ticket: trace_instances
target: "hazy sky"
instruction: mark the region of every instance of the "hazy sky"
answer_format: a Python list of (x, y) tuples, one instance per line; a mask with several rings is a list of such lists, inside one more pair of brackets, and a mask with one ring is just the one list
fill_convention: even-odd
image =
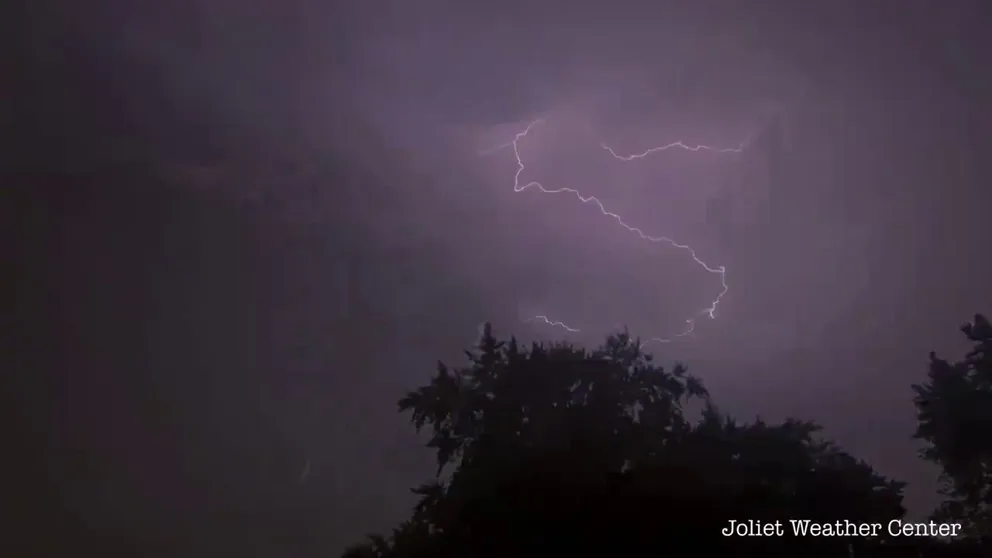
[[(884, 473), (909, 482), (908, 503), (916, 515), (933, 507), (935, 472), (915, 458), (910, 383), (923, 380), (929, 350), (961, 355), (959, 324), (989, 307), (989, 266), (980, 243), (992, 124), (987, 7), (979, 1), (788, 2), (784, 1), (634, 2), (300, 2), (218, 1), (36, 8), (25, 26), (25, 80), (15, 115), (23, 166), (33, 195), (21, 219), (44, 240), (21, 251), (35, 276), (24, 281), (57, 317), (35, 320), (61, 349), (46, 361), (60, 402), (58, 454), (89, 462), (86, 483), (59, 468), (52, 482), (74, 486), (73, 504), (87, 529), (167, 539), (188, 522), (235, 502), (243, 509), (303, 498), (314, 508), (305, 514), (339, 546), (404, 518), (411, 500), (406, 490), (431, 474), (431, 457), (395, 410), (394, 399), (430, 375), (438, 358), (456, 363), (482, 320), (527, 339), (563, 338), (590, 345), (623, 324), (642, 337), (671, 336), (696, 319), (694, 336), (651, 348), (663, 362), (682, 360), (705, 379), (719, 405), (742, 418), (799, 416), (823, 422), (827, 434)], [(708, 266), (725, 266), (728, 289), (712, 321), (703, 312), (722, 289), (718, 275), (704, 271), (685, 250), (643, 240), (570, 192), (513, 191), (518, 165), (512, 147), (479, 154), (511, 140), (537, 118), (542, 122), (516, 144), (525, 169), (516, 179), (591, 195), (633, 228), (690, 245)], [(612, 156), (637, 154), (676, 141), (742, 150), (733, 154), (671, 149), (626, 162)], [(563, 321), (579, 333), (527, 321), (536, 314)]]

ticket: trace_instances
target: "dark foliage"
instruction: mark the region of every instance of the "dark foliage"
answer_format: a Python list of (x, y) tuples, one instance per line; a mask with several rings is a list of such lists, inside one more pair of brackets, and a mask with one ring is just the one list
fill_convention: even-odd
[[(573, 555), (696, 555), (702, 551), (761, 556), (931, 556), (980, 555), (977, 550), (924, 538), (791, 537), (789, 519), (804, 518), (819, 522), (883, 523), (903, 516), (901, 483), (888, 480), (832, 443), (817, 438), (818, 426), (802, 421), (740, 423), (718, 412), (701, 382), (679, 364), (668, 370), (656, 365), (627, 334), (609, 337), (605, 345), (592, 353), (567, 345), (520, 347), (515, 340), (498, 341), (487, 326), (468, 367), (453, 370), (441, 363), (431, 383), (411, 392), (399, 401), (400, 412), (410, 412), (416, 429), (430, 428), (430, 442), (438, 458), (438, 479), (414, 490), (421, 498), (410, 519), (387, 537), (377, 536), (346, 551), (345, 556), (527, 556), (566, 553)], [(783, 523), (785, 537), (721, 537), (730, 519)], [(703, 408), (699, 419), (686, 418), (693, 403)]]
[(928, 380), (924, 384), (913, 386), (919, 422), (916, 437), (926, 442), (922, 457), (939, 465), (942, 469), (947, 500), (935, 514), (939, 518), (963, 522), (976, 534), (985, 537), (992, 536), (992, 326), (983, 315), (975, 315), (973, 322), (963, 326), (962, 331), (974, 345), (960, 362), (951, 363), (931, 353)]

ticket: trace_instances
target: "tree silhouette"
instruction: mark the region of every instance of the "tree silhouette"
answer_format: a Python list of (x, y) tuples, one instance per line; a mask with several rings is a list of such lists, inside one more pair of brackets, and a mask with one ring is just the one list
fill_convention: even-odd
[(948, 499), (935, 513), (936, 517), (964, 522), (971, 533), (985, 537), (992, 535), (992, 324), (981, 314), (975, 316), (973, 322), (962, 326), (961, 330), (974, 346), (960, 362), (950, 363), (931, 352), (928, 379), (923, 385), (913, 385), (919, 423), (915, 437), (927, 442), (921, 457), (940, 465), (945, 486), (944, 492)]
[[(775, 555), (803, 552), (811, 556), (839, 556), (869, 543), (863, 539), (791, 537), (790, 519), (803, 518), (818, 521), (887, 522), (902, 515), (902, 484), (886, 479), (830, 442), (818, 440), (816, 424), (802, 421), (739, 423), (719, 412), (702, 383), (678, 363), (670, 371), (654, 364), (627, 333), (612, 336), (592, 353), (566, 344), (519, 346), (515, 339), (498, 342), (488, 324), (466, 368), (452, 369), (440, 363), (432, 380), (399, 400), (400, 412), (409, 412), (415, 428), (430, 428), (429, 446), (437, 454), (437, 479), (414, 490), (420, 497), (411, 517), (388, 538), (378, 537), (348, 550), (345, 556), (499, 556), (567, 553), (588, 555), (665, 553), (679, 555), (709, 550)], [(721, 537), (730, 520), (782, 521), (786, 537)], [(702, 409), (700, 418), (690, 421), (687, 410), (695, 404)]]

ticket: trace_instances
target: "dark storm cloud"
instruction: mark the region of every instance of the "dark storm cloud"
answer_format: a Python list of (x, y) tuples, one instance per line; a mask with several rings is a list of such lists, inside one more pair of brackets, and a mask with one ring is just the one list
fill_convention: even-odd
[[(981, 291), (990, 271), (972, 243), (979, 231), (980, 188), (992, 124), (980, 101), (992, 96), (978, 32), (982, 16), (970, 1), (936, 11), (930, 3), (697, 2), (680, 6), (629, 2), (369, 2), (335, 3), (188, 2), (161, 7), (76, 8), (44, 16), (64, 45), (37, 51), (50, 72), (65, 72), (76, 94), (62, 99), (48, 92), (47, 129), (84, 137), (67, 150), (89, 172), (137, 152), (161, 183), (123, 177), (154, 191), (103, 188), (99, 177), (59, 209), (67, 214), (59, 267), (67, 278), (65, 318), (90, 337), (71, 340), (79, 370), (126, 382), (174, 414), (196, 443), (160, 447), (163, 461), (182, 453), (183, 463), (157, 466), (152, 442), (142, 465), (162, 482), (156, 488), (134, 471), (113, 490), (140, 485), (167, 507), (205, 518), (182, 487), (213, 487), (215, 503), (234, 493), (252, 505), (285, 505), (287, 494), (305, 494), (321, 512), (302, 513), (301, 523), (332, 518), (335, 546), (394, 524), (410, 503), (396, 497), (427, 477), (432, 465), (391, 405), (395, 397), (431, 372), (437, 358), (456, 361), (483, 318), (526, 338), (560, 337), (562, 331), (521, 320), (537, 314), (581, 324), (577, 341), (595, 343), (603, 331), (625, 324), (644, 337), (670, 334), (710, 301), (720, 285), (678, 250), (656, 249), (570, 196), (512, 191), (516, 163), (509, 148), (481, 157), (478, 151), (507, 142), (537, 117), (546, 122), (520, 145), (530, 179), (595, 195), (636, 227), (692, 244), (706, 261), (727, 266), (730, 289), (715, 320), (704, 319), (690, 342), (651, 346), (663, 361), (686, 359), (730, 412), (774, 418), (791, 414), (824, 422), (831, 436), (887, 473), (911, 482), (910, 505), (923, 514), (932, 503), (932, 474), (914, 458), (909, 384), (921, 378), (929, 349), (954, 351), (957, 323), (990, 304)], [(627, 155), (676, 140), (732, 147), (748, 139), (744, 153), (726, 155), (670, 151), (627, 164), (613, 160), (600, 141)], [(103, 493), (94, 481), (78, 502), (100, 512), (99, 527), (113, 532), (160, 516), (122, 513)], [(115, 270), (132, 289), (127, 310), (108, 312), (116, 291), (101, 280)], [(117, 421), (95, 417), (82, 429), (101, 443)], [(113, 331), (125, 331), (133, 352), (117, 351)], [(109, 325), (87, 331), (93, 313), (106, 314)], [(136, 403), (114, 416), (153, 412)], [(188, 383), (160, 379), (184, 370)], [(100, 391), (80, 378), (79, 394)], [(196, 480), (169, 472), (185, 467)], [(123, 464), (102, 479), (129, 471)]]

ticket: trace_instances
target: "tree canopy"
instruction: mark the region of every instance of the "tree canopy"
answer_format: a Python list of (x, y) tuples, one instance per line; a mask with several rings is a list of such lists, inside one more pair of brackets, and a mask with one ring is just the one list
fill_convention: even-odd
[[(415, 428), (430, 430), (427, 445), (437, 456), (437, 476), (413, 491), (420, 497), (410, 518), (387, 536), (376, 536), (346, 551), (345, 556), (501, 556), (563, 553), (589, 555), (662, 553), (680, 555), (710, 550), (768, 556), (801, 553), (811, 556), (878, 555), (912, 545), (915, 550), (938, 542), (887, 537), (792, 537), (789, 520), (800, 518), (821, 522), (886, 523), (904, 516), (902, 483), (886, 478), (821, 435), (817, 424), (801, 420), (740, 422), (719, 410), (702, 383), (680, 363), (668, 368), (657, 365), (627, 333), (610, 336), (602, 346), (592, 352), (567, 344), (521, 346), (514, 338), (499, 341), (487, 324), (475, 350), (467, 352), (468, 366), (453, 368), (441, 363), (430, 381), (399, 399), (399, 412), (408, 413)], [(783, 523), (785, 537), (720, 537), (731, 519)]]
[(972, 533), (986, 538), (992, 536), (992, 324), (982, 315), (976, 315), (971, 323), (964, 325), (961, 330), (974, 347), (960, 361), (952, 363), (931, 353), (927, 382), (913, 386), (919, 425), (915, 436), (926, 443), (921, 456), (941, 467), (945, 494), (948, 498), (935, 515), (939, 518), (963, 522)]

